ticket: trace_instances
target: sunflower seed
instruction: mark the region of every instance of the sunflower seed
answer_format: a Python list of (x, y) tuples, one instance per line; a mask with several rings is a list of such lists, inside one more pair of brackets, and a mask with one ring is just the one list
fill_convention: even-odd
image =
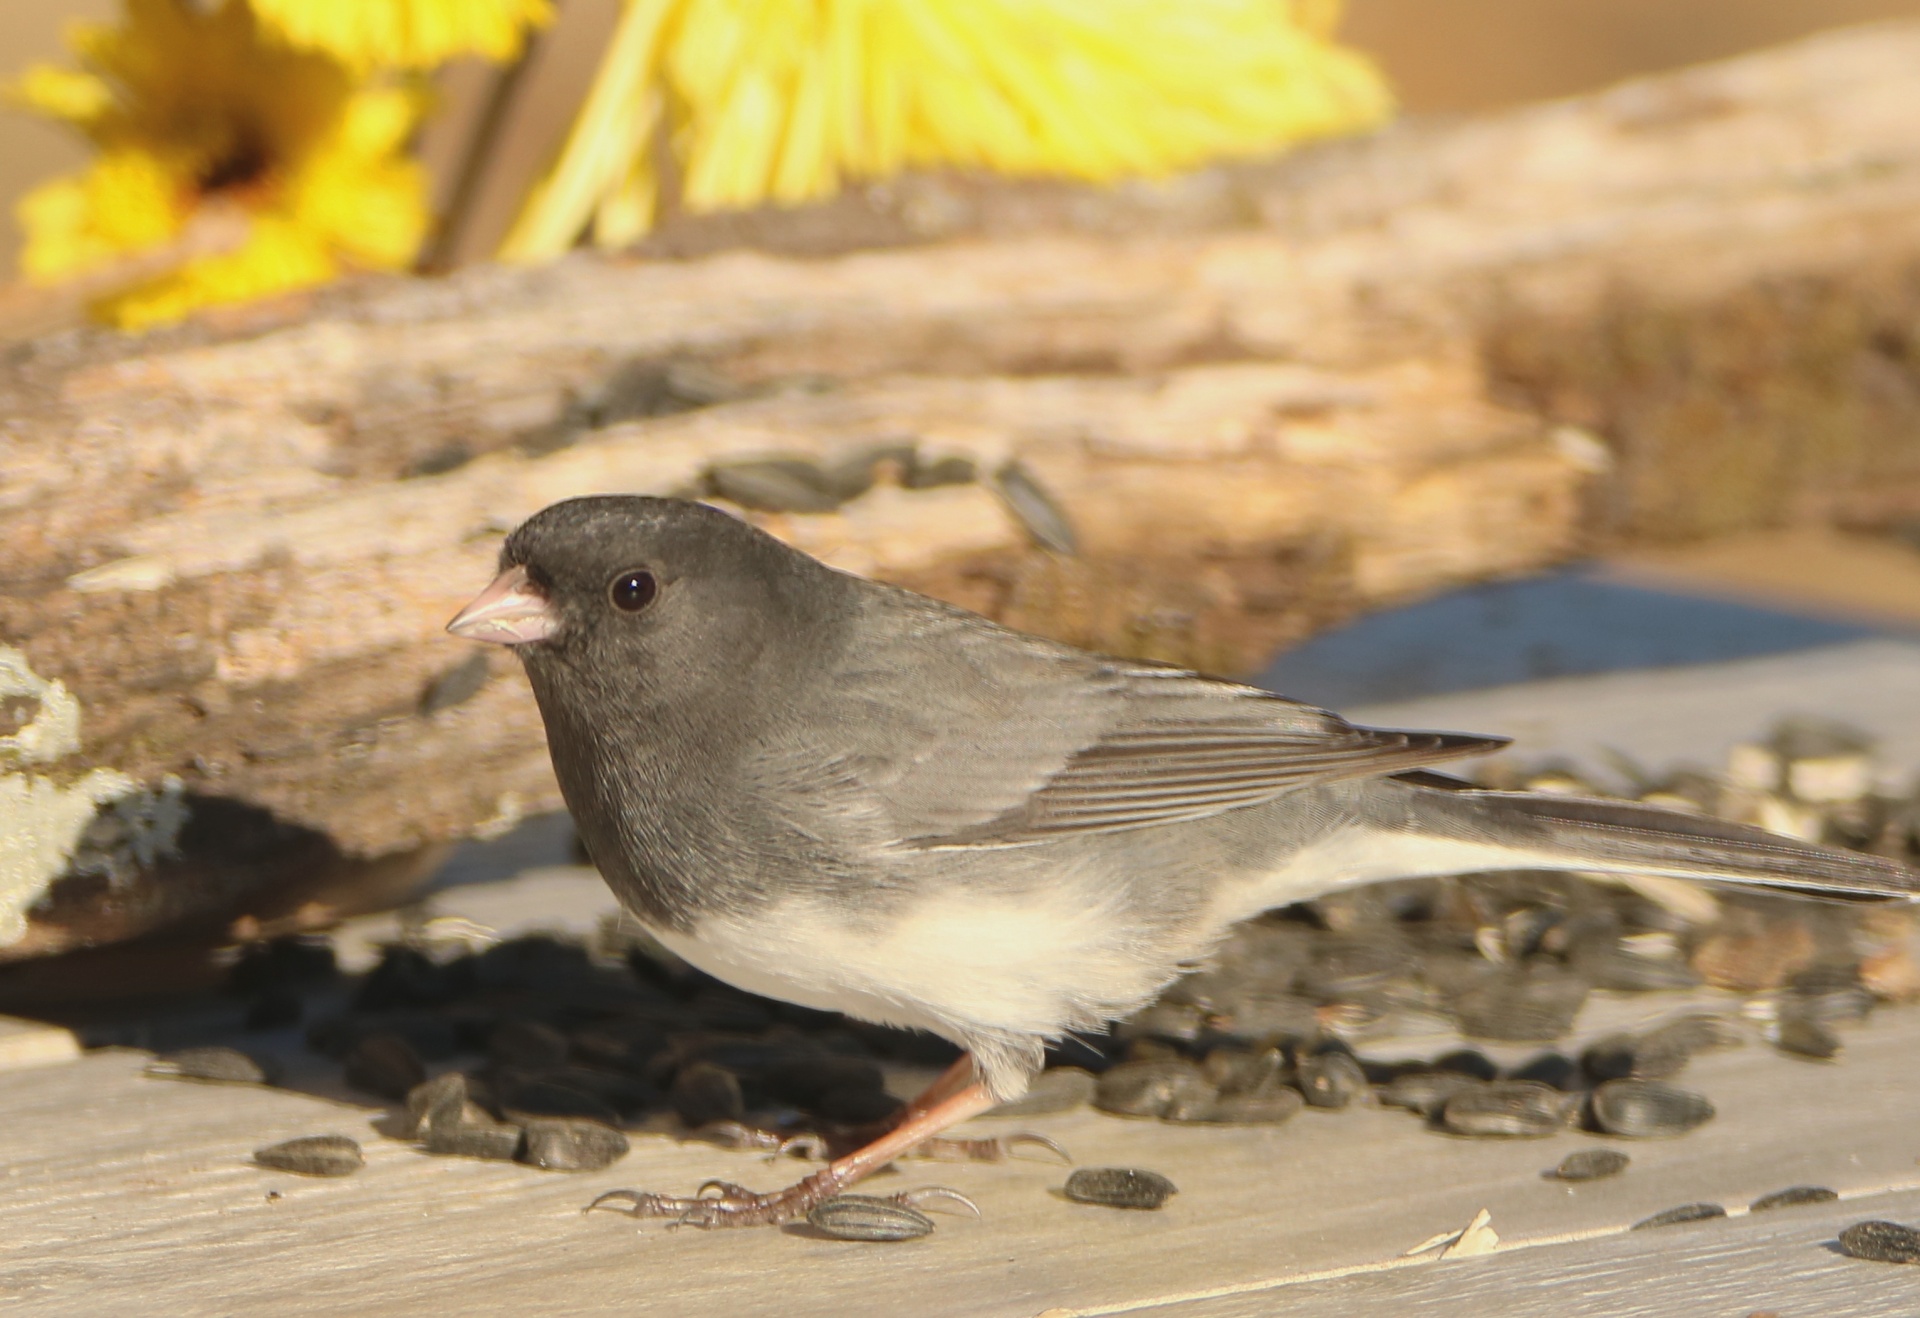
[(603, 1169), (625, 1155), (630, 1147), (626, 1136), (619, 1131), (596, 1122), (576, 1119), (544, 1120), (526, 1122), (524, 1143), (517, 1160), (542, 1169), (566, 1171), (591, 1171)]
[(1077, 1202), (1120, 1208), (1152, 1210), (1160, 1208), (1178, 1190), (1170, 1180), (1155, 1172), (1137, 1169), (1105, 1167), (1077, 1169), (1067, 1180), (1064, 1191), (1067, 1197)]
[(806, 458), (769, 458), (716, 464), (708, 468), (705, 479), (709, 492), (746, 508), (768, 512), (821, 513), (835, 511), (843, 501), (820, 465)]
[(1553, 1134), (1566, 1126), (1568, 1104), (1579, 1102), (1547, 1086), (1530, 1082), (1493, 1082), (1464, 1090), (1448, 1099), (1441, 1111), (1441, 1124), (1448, 1130), (1459, 1134), (1488, 1137), (1539, 1137)]
[(1215, 1095), (1214, 1087), (1197, 1066), (1180, 1058), (1124, 1063), (1106, 1072), (1097, 1082), (1094, 1105), (1101, 1110), (1121, 1116), (1158, 1117), (1173, 1111), (1190, 1111), (1211, 1103)]
[(1008, 462), (995, 473), (993, 485), (1008, 508), (1035, 543), (1054, 552), (1070, 556), (1077, 553), (1077, 539), (1071, 523), (1052, 497), (1023, 463), (1016, 459)]
[(1432, 1071), (1419, 1071), (1396, 1077), (1381, 1090), (1380, 1101), (1385, 1105), (1405, 1108), (1428, 1118), (1439, 1112), (1452, 1097), (1464, 1091), (1476, 1088), (1485, 1083), (1475, 1077), (1454, 1072)]
[(1458, 995), (1452, 1004), (1459, 1030), (1470, 1038), (1520, 1042), (1550, 1042), (1567, 1034), (1591, 989), (1590, 980), (1565, 972), (1543, 968), (1524, 972), (1491, 974)]
[(732, 1072), (716, 1064), (702, 1061), (680, 1068), (668, 1093), (669, 1102), (682, 1121), (690, 1127), (698, 1127), (714, 1121), (740, 1121), (744, 1119), (745, 1105), (739, 1080)]
[(1572, 1092), (1583, 1087), (1584, 1077), (1580, 1065), (1562, 1053), (1549, 1052), (1539, 1055), (1513, 1070), (1504, 1078), (1514, 1081), (1526, 1081), (1544, 1084), (1564, 1092)]
[(362, 1038), (345, 1058), (345, 1080), (353, 1087), (387, 1099), (404, 1100), (411, 1091), (426, 1080), (425, 1066), (411, 1045), (398, 1033), (382, 1032)]
[(1727, 1216), (1724, 1206), (1712, 1203), (1694, 1203), (1666, 1210), (1635, 1222), (1631, 1229), (1636, 1230), (1669, 1226)]
[(1221, 1095), (1210, 1103), (1199, 1116), (1189, 1119), (1215, 1124), (1277, 1124), (1293, 1118), (1306, 1104), (1300, 1093), (1291, 1087), (1276, 1085), (1265, 1089), (1244, 1091)]
[(1842, 1042), (1835, 1033), (1817, 1020), (1794, 1011), (1781, 1015), (1770, 1032), (1773, 1044), (1781, 1052), (1791, 1056), (1812, 1060), (1825, 1061), (1835, 1059), (1842, 1047)]
[(888, 1242), (920, 1238), (930, 1234), (936, 1226), (931, 1218), (914, 1207), (885, 1198), (856, 1194), (841, 1194), (824, 1201), (808, 1211), (807, 1220), (812, 1226), (837, 1239), (876, 1242)]
[(561, 1065), (567, 1060), (571, 1046), (566, 1036), (550, 1026), (532, 1020), (510, 1019), (497, 1026), (487, 1038), (487, 1051), (490, 1057), (503, 1065), (537, 1069)]
[(1592, 1148), (1571, 1152), (1547, 1175), (1556, 1179), (1575, 1182), (1602, 1179), (1616, 1175), (1625, 1170), (1630, 1161), (1628, 1155), (1617, 1150), (1601, 1148)]
[(1636, 1138), (1648, 1138), (1681, 1135), (1703, 1124), (1716, 1114), (1712, 1104), (1701, 1095), (1656, 1081), (1624, 1079), (1605, 1082), (1592, 1094), (1591, 1109), (1595, 1123), (1607, 1133)]
[(1904, 1264), (1920, 1264), (1920, 1233), (1905, 1225), (1882, 1220), (1868, 1220), (1851, 1225), (1840, 1233), (1839, 1244), (1842, 1252), (1851, 1257), (1868, 1260)]
[(1336, 1049), (1320, 1053), (1302, 1060), (1298, 1068), (1298, 1083), (1307, 1103), (1318, 1108), (1329, 1109), (1343, 1109), (1368, 1090), (1366, 1076), (1357, 1059), (1350, 1053)]
[(518, 1124), (497, 1122), (476, 1104), (464, 1104), (457, 1120), (438, 1122), (428, 1129), (424, 1142), (426, 1152), (437, 1155), (465, 1157), (486, 1160), (509, 1161), (516, 1157), (524, 1140), (524, 1132)]
[(405, 1138), (424, 1139), (435, 1126), (441, 1125), (450, 1127), (460, 1121), (469, 1096), (466, 1077), (458, 1072), (450, 1072), (414, 1087), (406, 1096), (406, 1119), (401, 1132)]
[(1836, 1191), (1825, 1187), (1805, 1186), (1795, 1186), (1764, 1195), (1750, 1203), (1750, 1211), (1757, 1212), (1778, 1208), (1836, 1201), (1839, 1197)]
[(320, 1135), (297, 1138), (255, 1150), (252, 1156), (255, 1162), (264, 1167), (317, 1177), (339, 1177), (352, 1174), (365, 1164), (358, 1142), (341, 1135)]
[(999, 1116), (1035, 1116), (1068, 1111), (1090, 1103), (1097, 1087), (1096, 1077), (1080, 1067), (1052, 1067), (1036, 1077), (1025, 1094), (1019, 1098), (996, 1106), (986, 1115)]
[(184, 1049), (164, 1055), (149, 1064), (142, 1073), (157, 1078), (171, 1078), (211, 1083), (266, 1084), (271, 1082), (267, 1069), (257, 1060), (236, 1049), (219, 1045)]

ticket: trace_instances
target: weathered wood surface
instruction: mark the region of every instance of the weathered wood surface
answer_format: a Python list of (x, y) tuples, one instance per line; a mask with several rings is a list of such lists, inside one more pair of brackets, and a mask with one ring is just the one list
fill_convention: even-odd
[[(1082, 1165), (1147, 1166), (1171, 1177), (1181, 1192), (1151, 1215), (1072, 1205), (1057, 1194), (1066, 1169), (1047, 1163), (903, 1163), (874, 1190), (945, 1183), (978, 1200), (983, 1220), (943, 1216), (930, 1239), (891, 1247), (814, 1240), (798, 1229), (703, 1233), (579, 1211), (595, 1194), (616, 1187), (686, 1189), (713, 1175), (771, 1188), (800, 1168), (657, 1136), (636, 1136), (634, 1152), (606, 1172), (570, 1175), (425, 1155), (372, 1132), (377, 1110), (298, 1093), (143, 1078), (144, 1053), (104, 1051), (65, 1065), (0, 1075), (0, 1156), (9, 1190), (0, 1200), (0, 1296), (31, 1314), (369, 1313), (679, 1314), (719, 1307), (740, 1318), (883, 1313), (912, 1318), (1032, 1318), (1039, 1313), (1217, 1315), (1276, 1312), (1355, 1313), (1376, 1295), (1395, 1313), (1431, 1301), (1437, 1313), (1749, 1313), (1777, 1297), (1782, 1313), (1885, 1314), (1910, 1310), (1911, 1275), (1829, 1254), (1836, 1225), (1869, 1217), (1912, 1218), (1920, 1199), (1912, 1110), (1920, 1012), (1893, 1008), (1853, 1030), (1838, 1064), (1794, 1062), (1757, 1045), (1696, 1060), (1681, 1081), (1711, 1097), (1720, 1115), (1682, 1139), (1614, 1143), (1633, 1158), (1623, 1176), (1573, 1187), (1539, 1175), (1591, 1135), (1500, 1142), (1444, 1138), (1400, 1111), (1305, 1112), (1277, 1128), (1184, 1128), (1083, 1112), (979, 1126), (1038, 1130), (1060, 1141)], [(345, 1181), (314, 1181), (251, 1166), (253, 1147), (318, 1132), (361, 1138), (369, 1165)], [(1847, 1201), (1627, 1237), (1631, 1222), (1686, 1202), (1718, 1201), (1737, 1214), (1757, 1196), (1798, 1183), (1831, 1186)], [(1403, 1255), (1435, 1234), (1464, 1227), (1484, 1208), (1501, 1240), (1497, 1254), (1442, 1262)], [(1657, 1004), (1595, 999), (1580, 1022), (1584, 1037), (1678, 1007), (1666, 997)], [(1451, 1035), (1404, 1041), (1407, 1055), (1434, 1055), (1458, 1044)]]
[[(909, 583), (1078, 642), (1234, 670), (1338, 611), (1568, 556), (1597, 512), (1630, 523), (1671, 470), (1711, 509), (1655, 508), (1671, 524), (1774, 514), (1780, 487), (1817, 514), (1880, 515), (1920, 484), (1920, 432), (1902, 281), (1920, 245), (1920, 27), (1893, 24), (1485, 119), (1409, 127), (1286, 162), (1038, 212), (963, 196), (922, 246), (806, 258), (733, 251), (677, 262), (581, 257), (541, 271), (472, 270), (440, 282), (377, 282), (131, 341), (78, 333), (15, 345), (0, 376), (0, 642), (79, 702), (78, 751), (34, 771), (68, 784), (87, 766), (261, 808), (353, 855), (375, 856), (469, 834), (557, 803), (531, 702), (504, 655), (473, 662), (439, 627), (487, 575), (502, 529), (549, 501), (579, 492), (684, 490), (710, 463), (772, 452), (828, 456), (903, 437), (990, 470), (1017, 454), (1076, 523), (1083, 553), (1068, 560), (1037, 551), (985, 485), (876, 489), (831, 514), (764, 517), (773, 530), (839, 564)], [(1676, 415), (1701, 412), (1667, 359), (1728, 341), (1697, 373), (1736, 393), (1758, 379), (1750, 412), (1773, 439), (1731, 495), (1714, 464), (1749, 469), (1727, 425), (1698, 461), (1670, 441)], [(470, 700), (423, 714), (424, 693), (464, 662), (489, 664)], [(1819, 443), (1846, 458), (1795, 485)], [(1810, 349), (1792, 307), (1828, 309)]]

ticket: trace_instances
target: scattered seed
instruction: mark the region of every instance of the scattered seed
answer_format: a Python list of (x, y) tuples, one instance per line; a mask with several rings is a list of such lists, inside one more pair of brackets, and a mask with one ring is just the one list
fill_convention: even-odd
[(1711, 1119), (1716, 1114), (1712, 1104), (1701, 1095), (1656, 1081), (1624, 1079), (1606, 1082), (1594, 1090), (1591, 1101), (1592, 1116), (1600, 1129), (1612, 1134), (1636, 1138), (1655, 1138), (1684, 1134)]
[(1463, 1090), (1448, 1099), (1441, 1111), (1441, 1124), (1449, 1131), (1470, 1136), (1516, 1138), (1548, 1136), (1566, 1128), (1569, 1102), (1578, 1102), (1547, 1086), (1529, 1082), (1494, 1082)]
[(264, 1167), (315, 1177), (339, 1177), (352, 1174), (364, 1165), (364, 1158), (357, 1142), (343, 1135), (320, 1135), (297, 1138), (255, 1150), (252, 1156), (255, 1162)]
[(1077, 538), (1070, 522), (1052, 497), (1023, 463), (1016, 459), (1003, 465), (995, 474), (994, 485), (1008, 508), (1033, 540), (1042, 547), (1064, 555), (1077, 554)]
[(525, 1133), (518, 1124), (497, 1122), (475, 1105), (467, 1103), (459, 1120), (434, 1127), (428, 1131), (423, 1145), (429, 1154), (511, 1162), (519, 1154)]
[(1601, 1148), (1590, 1148), (1576, 1151), (1567, 1155), (1547, 1176), (1560, 1180), (1576, 1182), (1603, 1179), (1619, 1174), (1626, 1169), (1630, 1161), (1629, 1156), (1617, 1150)]
[(519, 1153), (519, 1161), (542, 1169), (564, 1171), (596, 1171), (611, 1165), (629, 1151), (629, 1140), (619, 1131), (591, 1120), (533, 1120), (526, 1123), (524, 1144)]
[(1634, 1223), (1631, 1229), (1636, 1230), (1663, 1227), (1727, 1216), (1724, 1206), (1713, 1203), (1693, 1203), (1660, 1212)]
[(1842, 1252), (1853, 1258), (1901, 1264), (1920, 1264), (1920, 1231), (1904, 1225), (1882, 1220), (1868, 1220), (1851, 1225), (1840, 1233), (1839, 1242)]
[(450, 1072), (414, 1087), (406, 1096), (407, 1119), (401, 1130), (405, 1138), (425, 1139), (436, 1126), (451, 1127), (459, 1122), (468, 1103), (469, 1093), (466, 1077), (458, 1072)]
[(745, 1105), (739, 1080), (732, 1072), (711, 1062), (696, 1062), (682, 1068), (676, 1076), (668, 1095), (670, 1104), (683, 1122), (691, 1127), (699, 1127), (715, 1121), (743, 1121), (745, 1113)]
[(1771, 1032), (1772, 1042), (1779, 1051), (1790, 1056), (1811, 1060), (1825, 1061), (1835, 1059), (1842, 1047), (1841, 1041), (1835, 1033), (1819, 1021), (1798, 1013), (1782, 1014)]
[(1278, 1124), (1290, 1119), (1306, 1106), (1306, 1101), (1298, 1091), (1290, 1087), (1277, 1085), (1266, 1089), (1237, 1092), (1216, 1097), (1198, 1120), (1215, 1124)]
[(354, 1046), (345, 1061), (345, 1080), (353, 1087), (384, 1098), (402, 1100), (427, 1078), (424, 1065), (416, 1052), (404, 1037), (391, 1031), (368, 1035)]
[(1159, 1059), (1150, 1061), (1130, 1062), (1113, 1068), (1099, 1077), (1093, 1104), (1101, 1110), (1121, 1116), (1158, 1117), (1174, 1112), (1198, 1111), (1211, 1104), (1215, 1096), (1214, 1087), (1198, 1067), (1182, 1059)]
[(492, 1059), (505, 1066), (539, 1069), (562, 1065), (566, 1062), (570, 1049), (568, 1038), (553, 1027), (534, 1021), (515, 1019), (501, 1023), (487, 1038), (487, 1052)]
[(1368, 1087), (1364, 1071), (1356, 1058), (1346, 1051), (1329, 1050), (1301, 1060), (1298, 1069), (1298, 1082), (1307, 1104), (1324, 1109), (1343, 1109), (1366, 1092)]
[(261, 1084), (271, 1083), (268, 1071), (259, 1061), (232, 1047), (210, 1046), (185, 1049), (162, 1056), (147, 1065), (142, 1073), (157, 1078), (172, 1078), (210, 1083)]
[(873, 1242), (890, 1242), (926, 1237), (936, 1226), (928, 1215), (909, 1205), (886, 1198), (857, 1194), (841, 1194), (824, 1201), (808, 1211), (807, 1220), (812, 1226), (837, 1239)]
[(1080, 1067), (1054, 1067), (1041, 1073), (1020, 1098), (996, 1106), (986, 1115), (997, 1116), (1026, 1116), (1045, 1115), (1072, 1110), (1091, 1102), (1097, 1086), (1096, 1077)]
[(711, 493), (747, 508), (769, 512), (822, 513), (834, 511), (843, 501), (819, 464), (805, 458), (771, 458), (714, 464), (706, 472), (706, 483)]
[(1750, 1211), (1757, 1212), (1778, 1208), (1836, 1201), (1839, 1197), (1836, 1191), (1826, 1187), (1804, 1186), (1796, 1186), (1764, 1195), (1750, 1203)]
[(1137, 1169), (1104, 1167), (1078, 1169), (1070, 1175), (1064, 1188), (1065, 1195), (1073, 1201), (1118, 1208), (1152, 1210), (1160, 1208), (1178, 1190), (1169, 1179), (1155, 1172)]
[(1512, 1071), (1504, 1078), (1514, 1081), (1526, 1081), (1545, 1084), (1557, 1090), (1571, 1092), (1582, 1088), (1584, 1078), (1580, 1064), (1562, 1053), (1548, 1052), (1538, 1056)]
[(1451, 1098), (1465, 1091), (1479, 1087), (1484, 1082), (1472, 1076), (1453, 1072), (1421, 1071), (1396, 1077), (1381, 1090), (1380, 1101), (1385, 1105), (1405, 1108), (1421, 1115), (1430, 1117), (1440, 1112)]

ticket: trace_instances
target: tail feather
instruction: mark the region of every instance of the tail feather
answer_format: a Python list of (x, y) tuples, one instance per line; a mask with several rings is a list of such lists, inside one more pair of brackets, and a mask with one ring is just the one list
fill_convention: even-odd
[(1659, 874), (1783, 890), (1832, 900), (1920, 900), (1920, 871), (1882, 857), (1805, 842), (1745, 825), (1634, 802), (1554, 795), (1482, 790), (1428, 772), (1401, 778), (1416, 799), (1411, 809), (1419, 831), (1465, 842), (1513, 847), (1539, 857), (1556, 868)]

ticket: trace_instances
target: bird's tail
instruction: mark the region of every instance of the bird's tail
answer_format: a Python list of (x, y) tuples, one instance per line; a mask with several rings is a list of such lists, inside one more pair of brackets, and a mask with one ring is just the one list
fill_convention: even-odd
[[(1831, 899), (1862, 900), (1920, 900), (1920, 871), (1882, 857), (1801, 841), (1749, 826), (1627, 801), (1480, 789), (1433, 773), (1414, 773), (1387, 780), (1403, 790), (1371, 794), (1367, 820), (1373, 831), (1421, 841), (1438, 864), (1418, 867), (1427, 873), (1502, 868), (1533, 868), (1661, 875), (1775, 889)], [(1465, 863), (1478, 852), (1485, 861), (1504, 854), (1506, 863)]]

